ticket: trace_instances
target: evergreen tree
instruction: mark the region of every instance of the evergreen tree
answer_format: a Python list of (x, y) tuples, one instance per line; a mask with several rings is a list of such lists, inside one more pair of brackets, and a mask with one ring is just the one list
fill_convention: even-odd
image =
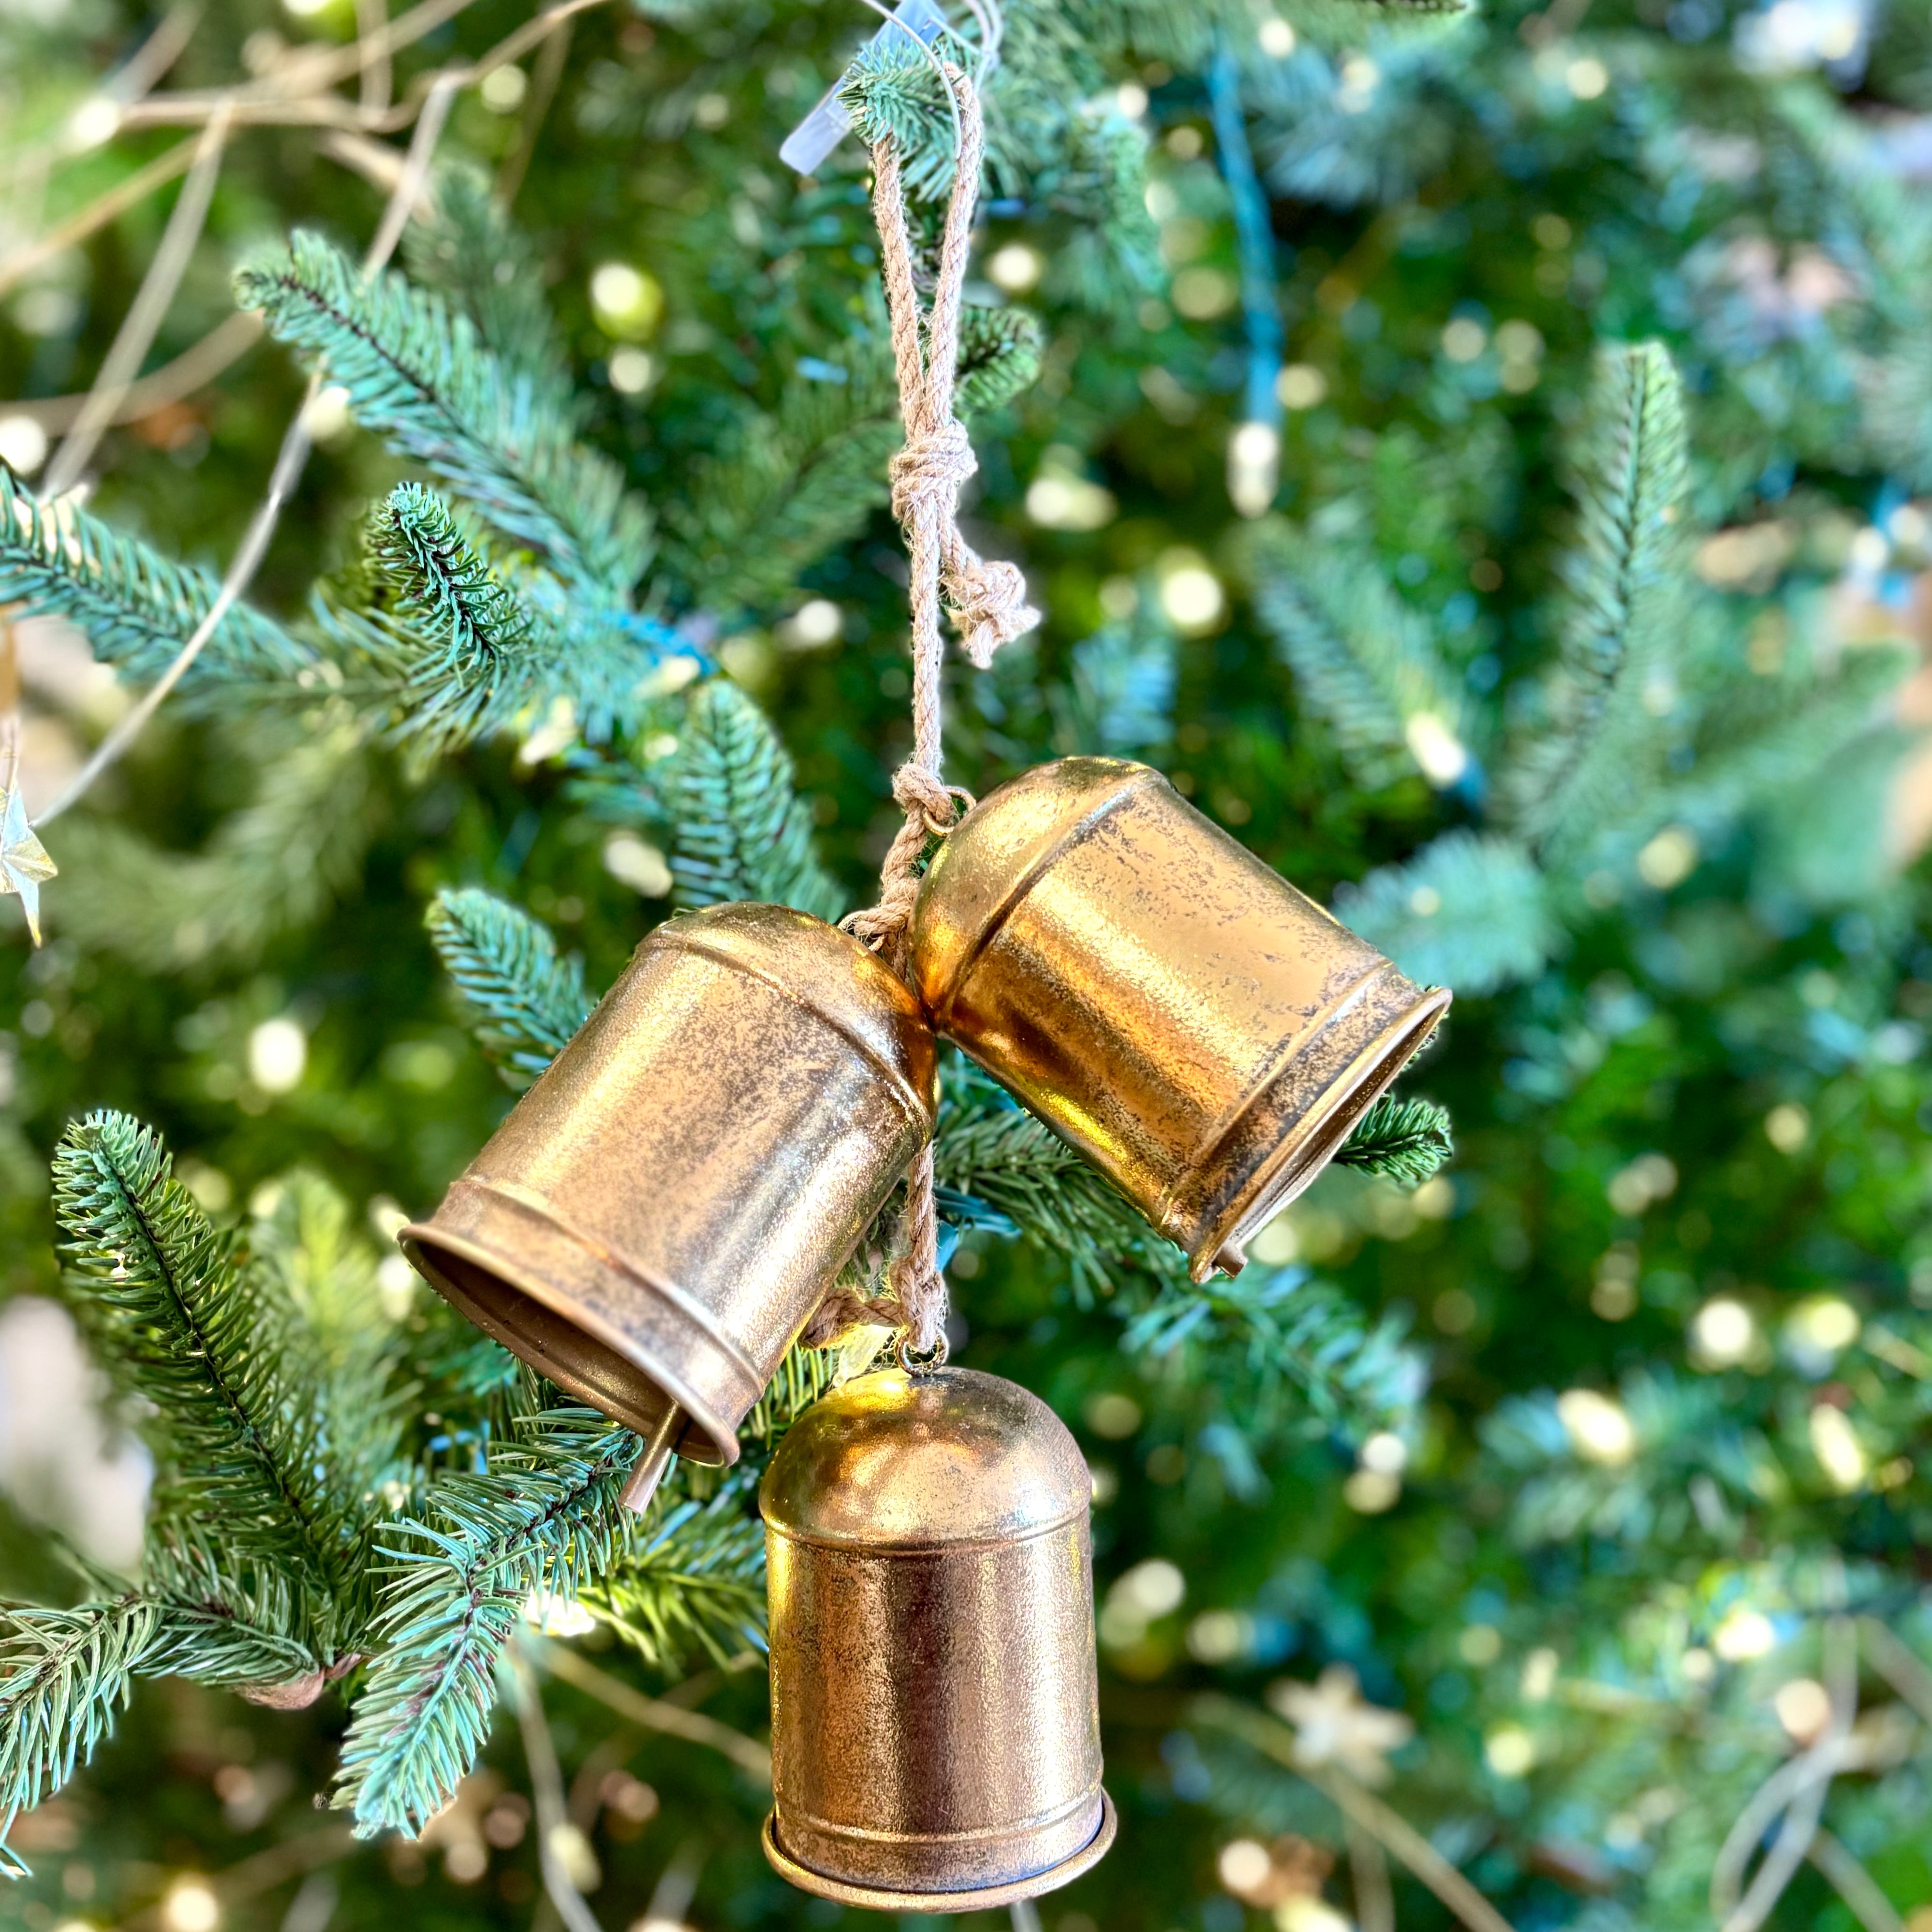
[[(982, 790), (1070, 751), (1160, 765), (1174, 782), (1416, 976), (1458, 995), (1447, 1035), (1237, 1279), (1198, 1287), (1139, 1217), (999, 1088), (949, 1054), (937, 1150), (963, 1357), (1039, 1390), (1078, 1430), (1094, 1473), (1109, 1788), (1123, 1811), (1120, 1847), (1093, 1875), (1042, 1905), (1059, 1931), (1910, 1925), (1931, 1904), (1932, 1622), (1915, 1558), (1931, 1520), (1932, 1226), (1919, 1150), (1932, 946), (1909, 862), (1915, 596), (1932, 567), (1932, 228), (1922, 187), (1932, 44), (1912, 8), (1606, 0), (1458, 14), (1357, 0), (1011, 0), (988, 86), (987, 200), (962, 356), (980, 466), (971, 511), (1048, 615), (992, 672), (949, 671), (950, 776)], [(26, 1924), (124, 1922), (205, 1873), (226, 1923), (357, 1925), (398, 1910), (446, 1922), (818, 1923), (758, 1846), (763, 1547), (756, 1478), (788, 1423), (866, 1346), (794, 1352), (731, 1472), (680, 1467), (641, 1521), (616, 1507), (635, 1440), (568, 1403), (416, 1287), (392, 1243), (579, 1025), (642, 932), (676, 907), (767, 898), (831, 916), (869, 898), (906, 730), (902, 554), (886, 512), (886, 461), (899, 440), (862, 141), (889, 134), (906, 154), (923, 242), (950, 180), (951, 127), (929, 66), (806, 0), (638, 1), (534, 22), (494, 1), (398, 15), (375, 57), (377, 8), (146, 21), (98, 0), (0, 17), (0, 602), (24, 640), (29, 784), (99, 736), (108, 712), (56, 681), (81, 636), (128, 694), (152, 684), (212, 608), (231, 552), (312, 372), (316, 448), (250, 595), (222, 617), (176, 694), (80, 806), (45, 826), (48, 944), (14, 967), (0, 1207), (10, 1293), (56, 1295), (154, 1468), (145, 1554), (126, 1575), (69, 1550), (23, 1494), (0, 1522), (0, 1814)], [(66, 433), (152, 261), (183, 262), (149, 368), (97, 449), (98, 488), (48, 500), (46, 445)], [(399, 259), (358, 268), (434, 84), (452, 111)], [(786, 173), (776, 150), (842, 76), (855, 133), (812, 178)], [(240, 86), (202, 232), (196, 92)]]

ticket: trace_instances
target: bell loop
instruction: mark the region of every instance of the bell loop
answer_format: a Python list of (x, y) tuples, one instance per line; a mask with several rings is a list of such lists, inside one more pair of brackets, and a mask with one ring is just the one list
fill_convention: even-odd
[(950, 1353), (947, 1340), (942, 1331), (929, 1350), (922, 1352), (914, 1348), (910, 1330), (901, 1334), (896, 1352), (900, 1367), (909, 1376), (919, 1376), (935, 1372), (946, 1366)]

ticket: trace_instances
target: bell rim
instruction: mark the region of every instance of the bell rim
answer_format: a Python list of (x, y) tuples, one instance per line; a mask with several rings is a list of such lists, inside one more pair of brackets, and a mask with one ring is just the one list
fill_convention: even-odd
[[(1355, 1058), (1330, 1085), (1317, 1112), (1304, 1118), (1204, 1229), (1189, 1252), (1190, 1277), (1198, 1283), (1208, 1278), (1225, 1247), (1246, 1234), (1257, 1216), (1277, 1213), (1303, 1192), (1331, 1162), (1341, 1144), (1319, 1159), (1308, 1159), (1309, 1143), (1317, 1140), (1337, 1112), (1346, 1107), (1358, 1120), (1400, 1077), (1449, 1010), (1454, 996), (1447, 987), (1425, 987)], [(1272, 1080), (1248, 1104), (1254, 1105), (1274, 1084)], [(1200, 1173), (1200, 1162), (1190, 1164), (1188, 1179)], [(1385, 962), (1381, 970), (1400, 975), (1392, 962)], [(1412, 1039), (1414, 1044), (1400, 1051), (1400, 1042)]]
[[(710, 1406), (676, 1378), (639, 1360), (633, 1349), (624, 1345), (620, 1333), (580, 1308), (568, 1305), (547, 1282), (506, 1269), (502, 1256), (481, 1244), (437, 1226), (433, 1221), (407, 1225), (397, 1232), (396, 1240), (420, 1274), (467, 1319), (476, 1320), (457, 1299), (470, 1300), (458, 1287), (454, 1294), (432, 1268), (422, 1265), (417, 1256), (426, 1248), (431, 1257), (441, 1250), (482, 1270), (515, 1292), (565, 1320), (642, 1376), (680, 1408), (719, 1454), (715, 1466), (728, 1468), (740, 1460), (740, 1450), (735, 1430), (727, 1429)], [(621, 1418), (613, 1417), (580, 1390), (570, 1388), (549, 1366), (534, 1363), (502, 1336), (484, 1327), (494, 1341), (580, 1401), (625, 1427), (634, 1426)]]
[(1092, 1838), (1080, 1849), (1044, 1870), (1022, 1878), (965, 1891), (908, 1892), (854, 1884), (830, 1876), (800, 1863), (785, 1851), (777, 1835), (777, 1808), (768, 1814), (761, 1830), (761, 1845), (768, 1862), (778, 1875), (799, 1888), (838, 1904), (880, 1911), (956, 1915), (1014, 1904), (1059, 1889), (1097, 1864), (1112, 1846), (1118, 1832), (1118, 1814), (1110, 1795), (1101, 1788), (1101, 1818)]

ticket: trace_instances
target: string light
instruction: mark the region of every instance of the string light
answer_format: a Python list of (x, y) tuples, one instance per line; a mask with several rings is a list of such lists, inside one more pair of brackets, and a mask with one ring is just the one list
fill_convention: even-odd
[(1605, 1466), (1619, 1466), (1629, 1462), (1635, 1453), (1636, 1436), (1627, 1412), (1618, 1402), (1589, 1389), (1570, 1389), (1558, 1399), (1558, 1413), (1576, 1454), (1583, 1459)]
[(1750, 1661), (1769, 1654), (1777, 1646), (1776, 1630), (1768, 1617), (1754, 1608), (1742, 1605), (1729, 1613), (1713, 1634), (1712, 1647), (1719, 1658), (1730, 1663)]
[(208, 1882), (196, 1876), (178, 1878), (170, 1888), (162, 1906), (160, 1916), (168, 1932), (215, 1932), (221, 1918), (219, 1901)]

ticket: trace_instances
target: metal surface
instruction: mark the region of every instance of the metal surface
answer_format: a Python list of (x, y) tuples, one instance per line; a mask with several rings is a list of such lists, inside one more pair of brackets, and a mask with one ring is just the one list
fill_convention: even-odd
[(794, 1882), (831, 1899), (908, 1910), (967, 1911), (1052, 1890), (1097, 1859), (1112, 1837), (1112, 1816), (1102, 1790), (1088, 1522), (1091, 1478), (1072, 1436), (1039, 1399), (998, 1377), (952, 1367), (916, 1376), (892, 1369), (847, 1384), (817, 1403), (787, 1434), (761, 1484), (770, 1589), (774, 1808), (765, 1843), (773, 1864)]
[(638, 1458), (620, 1496), (620, 1502), (625, 1509), (640, 1516), (645, 1514), (672, 1461), (678, 1441), (688, 1423), (685, 1412), (674, 1404), (667, 1406), (652, 1433), (640, 1438), (641, 1447)]
[(810, 916), (772, 906), (731, 905), (678, 916), (653, 931), (579, 1034), (522, 1099), (429, 1221), (402, 1231), (409, 1258), (459, 1310), (565, 1389), (650, 1438), (674, 1402), (687, 1417), (673, 1444), (679, 1454), (712, 1464), (736, 1460), (736, 1430), (893, 1185), (930, 1134), (936, 1102), (934, 1042), (908, 988), (854, 940)]
[(1189, 1258), (1194, 1279), (1241, 1266), (1241, 1244), (1312, 1180), (1437, 1024), (1450, 1002), (1446, 989), (1420, 989), (1381, 955), (1190, 806), (1155, 770), (1124, 760), (1072, 758), (1030, 771), (982, 800), (951, 832), (926, 874), (914, 916), (911, 956), (916, 986), (933, 1022), (1110, 1178)]
[(1112, 1846), (1118, 1831), (1118, 1816), (1111, 1798), (1102, 1791), (1101, 1822), (1094, 1837), (1084, 1846), (1050, 1869), (1023, 1880), (964, 1891), (911, 1892), (840, 1882), (814, 1871), (791, 1858), (778, 1840), (776, 1812), (766, 1815), (761, 1842), (768, 1861), (779, 1874), (800, 1888), (845, 1905), (896, 1912), (962, 1913), (1012, 1904), (1060, 1888), (1096, 1865)]

